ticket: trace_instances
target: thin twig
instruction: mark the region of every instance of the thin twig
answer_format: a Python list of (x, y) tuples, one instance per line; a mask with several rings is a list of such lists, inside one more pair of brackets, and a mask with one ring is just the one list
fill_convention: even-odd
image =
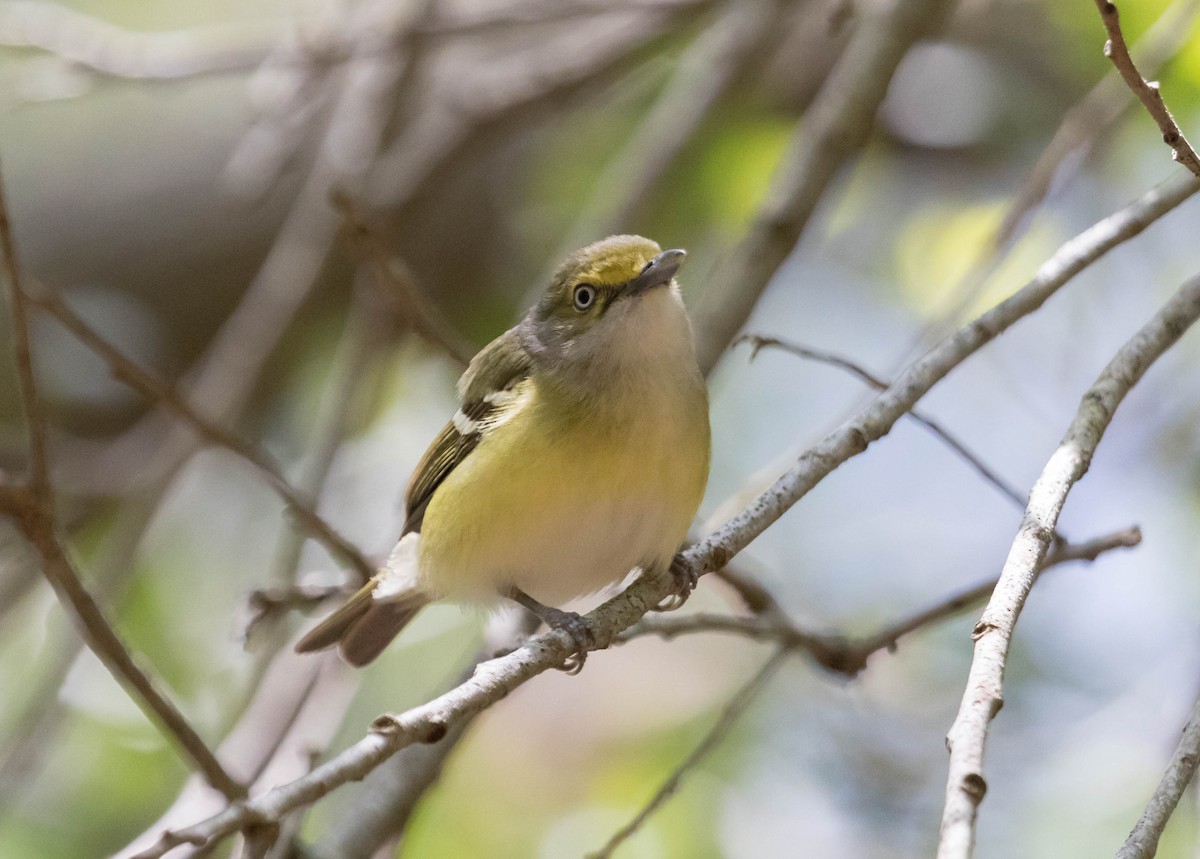
[[(763, 348), (771, 347), (779, 348), (796, 356), (844, 369), (878, 391), (886, 390), (890, 384), (871, 373), (855, 362), (833, 353), (804, 346), (777, 338), (751, 334), (747, 334), (736, 339), (732, 345), (745, 341), (752, 343), (751, 361)], [(939, 438), (1002, 494), (1020, 508), (1024, 508), (1025, 496), (1001, 477), (976, 454), (938, 423), (914, 408), (909, 412), (909, 416)]]
[(94, 330), (55, 293), (45, 288), (30, 291), (30, 300), (53, 317), (84, 345), (108, 365), (113, 375), (152, 403), (160, 404), (188, 425), (207, 441), (231, 452), (254, 468), (267, 485), (279, 495), (311, 534), (337, 558), (347, 563), (366, 579), (375, 573), (375, 566), (352, 544), (340, 534), (313, 509), (310, 499), (291, 486), (277, 465), (250, 443), (233, 432), (202, 416), (166, 383), (150, 374)]
[(23, 532), (42, 558), (43, 571), (84, 640), (109, 671), (129, 692), (131, 697), (150, 718), (159, 723), (197, 770), (203, 773), (210, 784), (232, 801), (245, 796), (245, 789), (228, 774), (181, 712), (158, 690), (150, 679), (138, 666), (82, 583), (77, 572), (55, 535), (53, 522), (39, 509), (32, 498), (27, 506), (3, 511), (17, 519)]
[[(1082, 157), (1070, 159), (1072, 164), (1078, 164), (1095, 141), (1103, 139), (1107, 131), (1134, 102), (1133, 93), (1125, 86), (1116, 70), (1109, 71), (1078, 101), (1065, 112), (1057, 129), (1012, 196), (997, 227), (983, 242), (979, 253), (966, 273), (948, 294), (947, 308), (939, 311), (914, 340), (913, 348), (927, 347), (933, 334), (940, 334), (976, 301), (1032, 219), (1032, 214), (1044, 201), (1056, 179), (1060, 179), (1068, 157), (1079, 151)], [(1142, 36), (1132, 49), (1139, 57), (1140, 67), (1153, 73), (1187, 44), (1192, 22), (1200, 5), (1199, 0), (1180, 0), (1171, 5)]]
[[(1044, 264), (1030, 283), (940, 344), (898, 376), (892, 386), (858, 414), (801, 456), (799, 461), (743, 511), (679, 557), (679, 561), (700, 575), (722, 568), (840, 464), (865, 451), (870, 442), (879, 439), (939, 381), (978, 350), (1038, 308), (1075, 275), (1112, 248), (1133, 237), (1199, 190), (1200, 181), (1191, 180), (1153, 191), (1070, 240)], [(252, 823), (277, 821), (296, 808), (313, 803), (347, 781), (359, 779), (402, 748), (442, 737), (454, 724), (488, 708), (534, 676), (560, 666), (578, 646), (564, 631), (539, 635), (515, 651), (479, 665), (470, 681), (406, 713), (379, 717), (371, 733), (308, 775), (246, 801), (236, 803), (217, 815), (183, 829), (164, 832), (158, 843), (139, 854), (140, 859), (155, 859), (181, 843), (206, 844), (225, 837)], [(609, 646), (617, 636), (674, 592), (674, 585), (660, 577), (642, 577), (587, 616), (598, 650)]]
[(615, 833), (601, 849), (587, 855), (587, 859), (610, 859), (614, 852), (640, 828), (650, 816), (660, 808), (678, 789), (684, 776), (698, 765), (702, 759), (720, 743), (761, 692), (785, 660), (788, 650), (778, 649), (749, 682), (730, 698), (713, 725), (680, 765), (669, 776), (650, 800), (635, 816), (632, 820)]
[(1200, 178), (1200, 158), (1189, 143), (1164, 102), (1157, 82), (1147, 82), (1138, 70), (1131, 57), (1120, 26), (1117, 5), (1109, 0), (1095, 0), (1108, 36), (1104, 52), (1114, 65), (1127, 85), (1143, 104), (1160, 129), (1165, 143), (1171, 148), (1173, 158), (1196, 176)]
[(47, 423), (41, 400), (38, 395), (33, 365), (28, 316), (22, 276), (17, 257), (7, 205), (3, 180), (0, 176), (0, 252), (3, 256), (2, 264), (13, 325), (14, 353), (29, 450), (29, 485), (39, 504), (48, 511), (51, 505), (49, 473), (46, 450), (46, 435)]
[(947, 736), (950, 762), (937, 859), (968, 859), (973, 851), (977, 810), (986, 790), (982, 764), (989, 725), (1002, 705), (1003, 676), (1013, 630), (1050, 545), (1058, 518), (1071, 488), (1085, 475), (1094, 453), (1123, 398), (1151, 366), (1200, 315), (1200, 276), (1184, 284), (1153, 318), (1119, 350), (1084, 397), (1060, 445), (1052, 455), (1030, 493), (1029, 502), (993, 595), (973, 631), (974, 655), (959, 712)]
[(900, 0), (863, 9), (861, 22), (794, 135), (770, 191), (746, 235), (709, 281), (716, 286), (706, 295), (697, 319), (698, 355), (702, 371), (710, 370), (744, 322), (772, 276), (795, 247), (814, 210), (842, 166), (859, 150), (869, 137), (877, 111), (897, 67), (912, 45), (938, 27), (953, 4), (950, 0)]
[(1194, 778), (1200, 758), (1200, 700), (1194, 707), (1183, 730), (1181, 739), (1160, 782), (1141, 816), (1122, 847), (1116, 854), (1116, 859), (1151, 859), (1155, 856), (1160, 838), (1169, 820), (1189, 783)]
[[(771, 596), (755, 582), (753, 592), (762, 591), (767, 597), (755, 601), (769, 608), (753, 617), (703, 613), (678, 616), (647, 616), (620, 635), (619, 640), (626, 641), (645, 635), (656, 635), (668, 640), (680, 635), (708, 632), (728, 632), (759, 641), (773, 641), (790, 650), (804, 651), (825, 669), (851, 677), (862, 671), (870, 657), (883, 650), (894, 651), (900, 638), (930, 625), (950, 618), (986, 600), (994, 590), (1000, 579), (993, 578), (976, 586), (939, 601), (931, 607), (894, 623), (870, 635), (857, 638), (836, 634), (805, 631), (789, 620)], [(1049, 553), (1041, 566), (1041, 571), (1073, 561), (1092, 561), (1107, 551), (1136, 546), (1141, 542), (1140, 530), (1133, 526), (1080, 544), (1060, 542)], [(742, 576), (739, 585), (747, 581)]]
[[(896, 623), (861, 641), (853, 649), (855, 658), (861, 657), (863, 661), (870, 654), (885, 649), (894, 649), (899, 638), (925, 626), (959, 613), (987, 599), (994, 591), (1000, 579), (996, 577)], [(1078, 544), (1060, 540), (1050, 549), (1039, 568), (1039, 573), (1065, 563), (1076, 561), (1093, 561), (1105, 552), (1121, 548), (1132, 548), (1140, 544), (1142, 537), (1140, 529), (1135, 526)]]
[(340, 194), (336, 200), (345, 217), (350, 246), (361, 263), (369, 265), (373, 281), (379, 293), (395, 311), (399, 323), (410, 328), (432, 345), (442, 350), (459, 365), (464, 367), (469, 364), (476, 351), (448, 322), (432, 302), (405, 261), (386, 247), (381, 239), (368, 226), (362, 212), (352, 199)]

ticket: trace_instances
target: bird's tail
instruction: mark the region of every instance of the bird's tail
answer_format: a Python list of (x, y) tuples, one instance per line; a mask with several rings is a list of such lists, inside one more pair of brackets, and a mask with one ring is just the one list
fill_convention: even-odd
[(325, 649), (337, 644), (342, 655), (352, 665), (361, 666), (373, 661), (431, 599), (414, 581), (417, 534), (412, 533), (401, 539), (384, 569), (359, 590), (343, 605), (322, 621), (295, 645), (295, 650), (302, 653)]

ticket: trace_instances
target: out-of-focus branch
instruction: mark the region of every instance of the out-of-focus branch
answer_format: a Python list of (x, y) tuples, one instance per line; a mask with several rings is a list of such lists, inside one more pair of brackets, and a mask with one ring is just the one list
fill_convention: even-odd
[(249, 22), (166, 32), (134, 32), (54, 3), (11, 0), (0, 6), (0, 47), (36, 48), (56, 56), (78, 67), (109, 76), (146, 80), (166, 80), (249, 70), (259, 63), (279, 36), (279, 25), (257, 25)]
[[(799, 461), (743, 511), (679, 557), (679, 562), (699, 575), (720, 569), (842, 463), (860, 453), (882, 436), (948, 373), (1019, 320), (1032, 313), (1071, 278), (1116, 245), (1131, 238), (1200, 189), (1200, 182), (1192, 180), (1153, 191), (1069, 241), (1042, 267), (1030, 283), (959, 331), (901, 373), (890, 388), (878, 396), (871, 404), (801, 456)], [(180, 843), (209, 844), (247, 826), (277, 822), (291, 810), (313, 803), (347, 781), (359, 779), (403, 747), (440, 739), (459, 721), (473, 717), (537, 674), (561, 666), (577, 646), (566, 632), (557, 631), (536, 637), (514, 652), (478, 665), (470, 681), (404, 714), (380, 716), (370, 734), (306, 776), (246, 801), (235, 803), (219, 814), (185, 829), (165, 832), (157, 844), (138, 855), (143, 859), (161, 856)], [(620, 633), (674, 593), (675, 585), (663, 577), (642, 577), (587, 616), (598, 649), (607, 648)]]
[(145, 713), (162, 727), (167, 735), (174, 740), (194, 767), (204, 774), (209, 783), (232, 801), (245, 795), (245, 789), (226, 772), (192, 726), (137, 665), (82, 583), (76, 570), (57, 540), (52, 520), (42, 511), (32, 493), (25, 504), (7, 508), (2, 511), (17, 520), (23, 533), (41, 556), (43, 572), (89, 647)]
[(1116, 859), (1151, 859), (1155, 856), (1159, 840), (1169, 820), (1189, 783), (1194, 778), (1200, 758), (1200, 700), (1194, 707), (1183, 730), (1181, 739), (1161, 780), (1144, 811), (1122, 847), (1116, 854)]
[(369, 189), (370, 205), (379, 201), (400, 211), (467, 154), (488, 144), (494, 135), (554, 115), (563, 102), (609, 82), (641, 62), (682, 24), (686, 17), (698, 15), (712, 0), (650, 12), (601, 37), (547, 45), (521, 66), (518, 73), (510, 72), (483, 85), (444, 94), (420, 122), (406, 126), (381, 156), (374, 173), (380, 177), (377, 185)]
[(626, 841), (678, 790), (683, 778), (699, 764), (725, 737), (762, 691), (786, 658), (787, 649), (778, 649), (749, 682), (730, 698), (714, 724), (684, 760), (669, 776), (650, 800), (635, 816), (632, 820), (615, 833), (601, 849), (587, 855), (587, 859), (611, 859), (615, 851)]
[(466, 367), (476, 351), (448, 322), (433, 304), (404, 260), (387, 249), (378, 236), (371, 231), (358, 208), (351, 199), (343, 196), (337, 199), (346, 219), (349, 244), (361, 264), (368, 266), (375, 286), (382, 297), (394, 310), (399, 323), (410, 328), (432, 345), (440, 349), (461, 366)]
[(1095, 0), (1108, 36), (1104, 52), (1114, 65), (1127, 85), (1143, 104), (1160, 129), (1165, 143), (1171, 148), (1173, 157), (1196, 176), (1200, 178), (1200, 158), (1189, 143), (1164, 102), (1157, 82), (1151, 83), (1146, 81), (1133, 62), (1120, 27), (1117, 5), (1109, 0)]
[(728, 3), (722, 17), (702, 32), (680, 58), (671, 77), (640, 124), (594, 184), (595, 192), (566, 235), (555, 261), (596, 236), (628, 231), (636, 217), (658, 193), (662, 179), (708, 116), (750, 64), (760, 59), (764, 48), (778, 31), (781, 0), (734, 0)]
[[(247, 646), (254, 654), (254, 664), (245, 686), (249, 691), (237, 707), (231, 708), (237, 720), (217, 750), (218, 759), (229, 762), (236, 773), (247, 782), (256, 781), (268, 767), (279, 767), (281, 758), (295, 755), (297, 744), (310, 748), (324, 746), (337, 728), (337, 715), (348, 703), (355, 683), (338, 681), (348, 673), (333, 653), (306, 660), (285, 649), (290, 628), (283, 609), (308, 604), (343, 591), (343, 586), (321, 587), (296, 586), (295, 579), (304, 540), (302, 533), (289, 522), (282, 530), (265, 588), (252, 592), (249, 599), (251, 615), (244, 633)], [(357, 286), (345, 326), (330, 365), (298, 483), (304, 492), (317, 499), (321, 496), (327, 476), (354, 417), (362, 382), (393, 329), (388, 315), (379, 312), (378, 296), (361, 281)], [(189, 780), (155, 825), (134, 844), (150, 843), (164, 827), (218, 812), (225, 805), (209, 792), (198, 792), (194, 780)], [(303, 730), (300, 738), (293, 737), (296, 721), (313, 706), (330, 715), (320, 726)], [(300, 814), (287, 825), (300, 824)]]
[[(749, 334), (738, 338), (733, 345), (745, 341), (750, 342), (752, 346), (751, 360), (765, 347), (779, 348), (793, 355), (843, 369), (877, 390), (886, 390), (889, 384), (853, 361), (826, 351), (814, 349), (777, 338)], [(1022, 494), (1002, 478), (976, 454), (938, 423), (914, 408), (908, 415), (941, 440), (962, 459), (975, 469), (984, 479), (1020, 508), (1024, 508), (1025, 500)]]
[[(147, 81), (167, 81), (205, 75), (247, 72), (266, 60), (286, 30), (286, 22), (213, 25), (170, 31), (141, 32), (126, 29), (55, 3), (9, 0), (0, 6), (0, 47), (37, 49), (57, 57), (81, 69), (111, 77)], [(532, 2), (446, 13), (413, 29), (425, 38), (464, 37), (507, 26), (540, 25), (559, 20), (625, 12), (674, 10), (703, 0), (627, 0), (611, 3), (580, 1), (551, 4)], [(297, 39), (285, 61), (320, 69), (348, 61), (354, 53), (352, 35), (327, 33), (315, 38)], [(372, 48), (379, 53), (395, 50), (395, 40), (373, 35)]]
[(938, 28), (953, 5), (952, 0), (901, 0), (887, 4), (875, 4), (860, 10), (862, 20), (794, 136), (768, 196), (742, 241), (709, 280), (715, 286), (704, 298), (697, 321), (698, 356), (702, 370), (708, 372), (743, 324), (772, 276), (795, 247), (810, 218), (838, 171), (865, 143), (894, 72), (911, 46)]
[(204, 417), (164, 382), (156, 378), (96, 332), (55, 293), (46, 287), (30, 291), (30, 300), (53, 317), (90, 350), (108, 365), (114, 376), (128, 385), (149, 401), (163, 406), (209, 442), (230, 451), (252, 467), (260, 476), (285, 502), (297, 518), (332, 555), (350, 565), (365, 579), (374, 574), (375, 568), (362, 553), (325, 521), (313, 508), (311, 501), (290, 485), (278, 467), (266, 455), (235, 433)]
[[(1133, 94), (1123, 85), (1119, 75), (1107, 74), (1064, 114), (1062, 121), (1035, 164), (1020, 185), (991, 244), (994, 251), (1007, 246), (1016, 234), (1018, 225), (1045, 197), (1062, 163), (1070, 153), (1096, 139), (1122, 115), (1132, 102)], [(1139, 56), (1140, 67), (1153, 73), (1186, 45), (1193, 20), (1200, 5), (1199, 0), (1182, 0), (1171, 5), (1141, 37), (1133, 49)]]
[[(1081, 157), (1071, 159), (1071, 164), (1082, 162), (1082, 157), (1133, 104), (1134, 96), (1114, 71), (1103, 76), (1082, 98), (1066, 111), (1051, 139), (1013, 194), (998, 227), (985, 241), (970, 268), (951, 291), (946, 309), (940, 310), (914, 340), (914, 347), (922, 348), (956, 322), (978, 297), (1032, 218), (1032, 213), (1041, 205), (1056, 179), (1067, 169), (1064, 164), (1073, 153), (1079, 152)], [(1176, 0), (1143, 35), (1133, 49), (1139, 58), (1140, 67), (1152, 73), (1178, 53), (1187, 42), (1192, 23), (1200, 6), (1200, 0)]]
[(2, 264), (13, 328), (14, 354), (29, 451), (28, 484), (39, 505), (48, 511), (51, 505), (49, 474), (46, 450), (46, 438), (47, 422), (37, 388), (33, 366), (26, 299), (21, 271), (16, 252), (2, 178), (0, 178), (0, 252), (3, 256)]
[[(680, 616), (647, 616), (619, 636), (622, 641), (645, 635), (655, 635), (668, 639), (681, 635), (706, 632), (729, 632), (760, 641), (772, 641), (791, 651), (804, 651), (825, 669), (852, 677), (865, 668), (869, 658), (880, 651), (895, 649), (900, 638), (927, 626), (950, 618), (987, 599), (1000, 579), (994, 578), (942, 600), (931, 607), (894, 623), (873, 634), (856, 639), (841, 635), (805, 631), (790, 621), (769, 593), (754, 582), (754, 592), (762, 592), (765, 596), (754, 601), (765, 608), (754, 617), (702, 613)], [(1092, 561), (1109, 550), (1137, 546), (1141, 540), (1140, 529), (1133, 527), (1078, 544), (1061, 541), (1049, 552), (1041, 565), (1041, 571), (1073, 561)], [(742, 578), (739, 588), (746, 582)]]
[(137, 665), (84, 586), (55, 533), (51, 485), (45, 447), (46, 423), (32, 367), (25, 288), (21, 280), (3, 188), (0, 180), (0, 244), (14, 322), (17, 365), (31, 448), (30, 482), (26, 490), (6, 486), (0, 511), (11, 517), (41, 558), (43, 573), (53, 587), (63, 607), (91, 649), (144, 712), (163, 727), (196, 769), (203, 773), (211, 785), (232, 801), (245, 795), (245, 789), (228, 775), (190, 724)]
[(1200, 316), (1200, 276), (1186, 283), (1143, 328), (1120, 349), (1085, 395), (1064, 437), (1031, 491), (1026, 511), (990, 601), (973, 631), (974, 654), (960, 710), (947, 736), (950, 763), (937, 859), (969, 859), (973, 850), (977, 810), (987, 788), (983, 775), (983, 759), (989, 724), (1001, 707), (1004, 670), (1013, 630), (1051, 542), (1057, 521), (1070, 490), (1086, 473), (1094, 452), (1124, 397), (1149, 368)]

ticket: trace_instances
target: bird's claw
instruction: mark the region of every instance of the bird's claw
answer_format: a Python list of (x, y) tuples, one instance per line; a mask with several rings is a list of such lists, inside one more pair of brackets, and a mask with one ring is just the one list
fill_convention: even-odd
[(687, 600), (698, 583), (699, 575), (693, 566), (684, 562), (677, 556), (668, 568), (668, 572), (674, 582), (675, 590), (663, 600), (654, 607), (655, 611), (661, 612), (672, 611), (682, 606)]
[(543, 619), (551, 630), (566, 632), (571, 638), (575, 649), (568, 656), (560, 668), (569, 675), (579, 674), (583, 667), (589, 651), (595, 647), (596, 641), (588, 621), (577, 613), (550, 608)]

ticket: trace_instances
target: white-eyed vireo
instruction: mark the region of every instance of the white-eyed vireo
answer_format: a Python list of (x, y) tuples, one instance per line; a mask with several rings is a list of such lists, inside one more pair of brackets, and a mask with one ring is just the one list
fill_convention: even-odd
[(426, 603), (443, 598), (486, 606), (507, 597), (530, 609), (554, 629), (566, 629), (576, 641), (580, 663), (589, 645), (590, 632), (580, 616), (552, 607), (620, 580), (635, 566), (655, 575), (668, 570), (700, 504), (709, 469), (710, 437), (706, 388), (696, 361), (690, 324), (674, 276), (686, 255), (637, 236), (613, 236), (574, 252), (558, 270), (543, 297), (518, 324), (479, 352), (457, 384), (461, 407), (424, 455), (406, 490), (406, 520), (400, 540), (384, 570), (296, 644), (297, 651), (317, 650), (339, 643), (343, 657), (356, 666), (372, 661)]

